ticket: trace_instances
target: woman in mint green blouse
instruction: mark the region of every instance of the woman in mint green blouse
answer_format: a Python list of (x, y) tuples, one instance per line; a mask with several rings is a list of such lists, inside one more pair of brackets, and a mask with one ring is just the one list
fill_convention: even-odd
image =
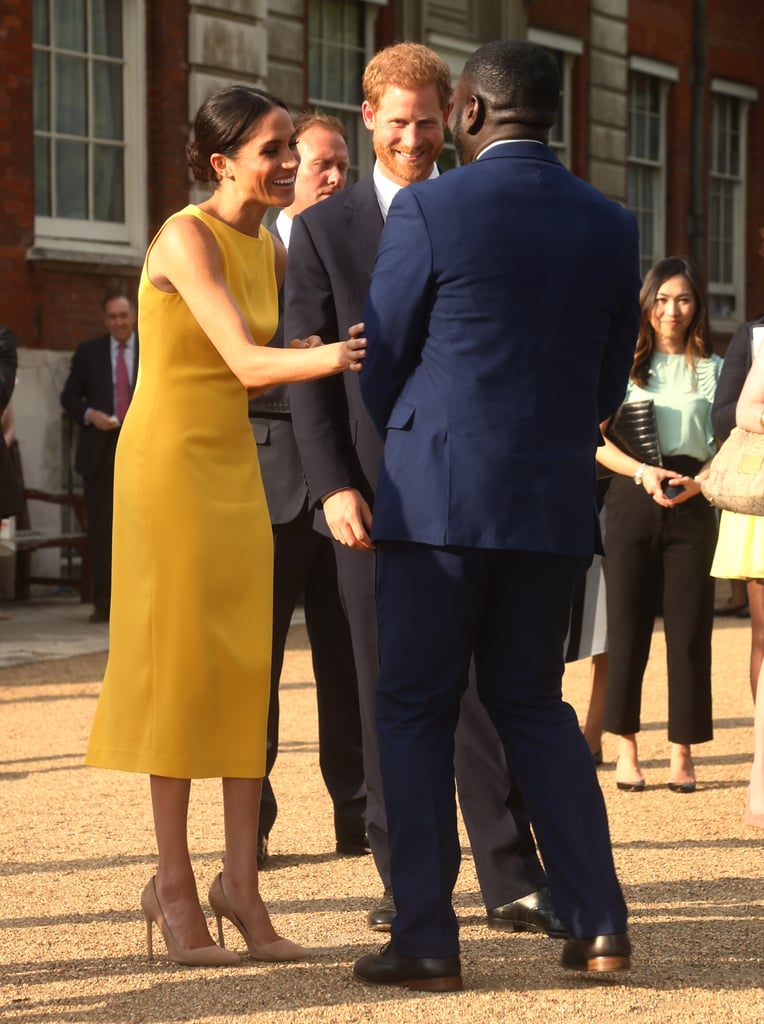
[(668, 786), (677, 793), (693, 793), (697, 785), (690, 746), (712, 739), (711, 666), (714, 584), (709, 574), (716, 540), (716, 516), (700, 492), (699, 477), (716, 451), (710, 415), (722, 360), (711, 352), (704, 291), (694, 267), (683, 258), (673, 257), (658, 261), (646, 275), (641, 294), (642, 321), (625, 403), (653, 399), (663, 466), (643, 464), (608, 440), (598, 453), (598, 461), (616, 474), (607, 496), (606, 573), (609, 660), (604, 728), (620, 736), (615, 779), (620, 790), (638, 792), (646, 788), (637, 750), (642, 687), (656, 615), (662, 610), (667, 651), (669, 767)]

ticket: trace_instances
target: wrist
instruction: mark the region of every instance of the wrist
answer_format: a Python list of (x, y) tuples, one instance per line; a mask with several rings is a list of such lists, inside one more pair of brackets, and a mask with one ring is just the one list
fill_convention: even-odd
[(647, 467), (646, 463), (641, 463), (638, 467), (634, 473), (633, 478), (635, 485), (639, 486), (643, 486), (643, 478), (645, 470)]

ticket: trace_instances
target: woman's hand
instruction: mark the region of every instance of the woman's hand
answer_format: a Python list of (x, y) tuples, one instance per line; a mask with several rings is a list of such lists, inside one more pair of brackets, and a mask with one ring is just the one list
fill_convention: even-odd
[(363, 335), (365, 324), (361, 322), (350, 326), (348, 333), (349, 337), (347, 341), (339, 342), (337, 346), (341, 348), (341, 368), (359, 372), (362, 368), (362, 361), (365, 357), (367, 340)]
[[(662, 467), (646, 466), (642, 478), (643, 487), (656, 503), (666, 508), (672, 508), (683, 503), (698, 494), (701, 490), (700, 483), (691, 477), (679, 475), (675, 472)], [(672, 486), (685, 488), (676, 497), (672, 498), (667, 497), (662, 488), (663, 480)]]
[[(360, 371), (362, 367), (362, 361), (365, 357), (367, 340), (362, 335), (365, 326), (362, 322), (349, 327), (349, 340), (326, 346), (327, 359), (332, 359), (332, 369), (343, 371), (347, 370)], [(318, 335), (312, 335), (304, 339), (292, 339), (288, 344), (287, 348), (306, 349), (321, 347), (323, 343)]]

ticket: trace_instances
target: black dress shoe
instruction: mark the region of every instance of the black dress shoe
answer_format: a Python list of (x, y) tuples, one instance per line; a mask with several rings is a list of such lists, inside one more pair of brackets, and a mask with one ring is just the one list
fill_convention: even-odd
[(626, 970), (631, 968), (631, 945), (627, 932), (614, 934), (597, 936), (590, 938), (572, 938), (567, 940), (563, 948), (560, 964), (567, 969), (592, 972), (608, 972)]
[(268, 859), (268, 837), (263, 834), (258, 834), (257, 843), (257, 852), (256, 856), (258, 869), (262, 870), (265, 866)]
[(568, 938), (569, 933), (555, 912), (552, 903), (549, 889), (546, 887), (525, 897), (489, 910), (487, 914), (487, 923), (490, 928), (503, 930), (541, 932), (553, 938)]
[(338, 856), (345, 857), (355, 857), (367, 855), (371, 853), (371, 848), (366, 833), (364, 832), (355, 836), (337, 837), (336, 844), (336, 852)]
[(392, 890), (386, 887), (383, 894), (382, 902), (368, 913), (367, 918), (368, 927), (372, 930), (380, 932), (389, 932), (396, 914), (396, 910)]
[(379, 954), (370, 954), (359, 959), (354, 966), (353, 974), (356, 979), (368, 984), (398, 986), (422, 991), (441, 992), (462, 990), (462, 981), (460, 960), (458, 956), (442, 958), (415, 958), (399, 956), (389, 943), (381, 948)]

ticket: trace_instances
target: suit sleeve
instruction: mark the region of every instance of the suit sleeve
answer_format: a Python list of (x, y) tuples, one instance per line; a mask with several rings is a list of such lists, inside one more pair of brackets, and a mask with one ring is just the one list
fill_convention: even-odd
[[(348, 432), (346, 399), (341, 374), (320, 380), (292, 385), (288, 389), (293, 427), (313, 507), (326, 495), (343, 488), (359, 486), (352, 472), (352, 444)], [(290, 340), (316, 334), (326, 343), (336, 342), (340, 336), (347, 336), (347, 325), (339, 328), (331, 278), (312, 235), (301, 216), (296, 216), (292, 226), (284, 291), (284, 341), (287, 346)]]
[(729, 344), (718, 383), (712, 410), (712, 425), (715, 436), (721, 441), (726, 440), (736, 423), (736, 404), (752, 362), (750, 331), (750, 324), (746, 323), (741, 325), (734, 334)]
[(15, 336), (10, 328), (6, 326), (0, 326), (0, 414), (4, 410), (10, 401), (14, 389), (17, 367), (17, 349)]
[(400, 191), (392, 203), (382, 237), (364, 313), (368, 350), (360, 376), (361, 391), (368, 410), (379, 432), (384, 435), (389, 416), (411, 372), (417, 364), (426, 339), (428, 319), (433, 290), (431, 243), (424, 216), (411, 187)]
[(603, 355), (598, 392), (599, 421), (603, 422), (611, 416), (621, 404), (625, 395), (639, 331), (641, 317), (638, 231), (636, 221), (632, 214), (620, 209), (619, 214), (623, 219), (621, 230), (621, 258), (624, 268), (622, 293), (614, 297), (609, 336)]
[(88, 386), (88, 359), (85, 347), (81, 344), (75, 351), (71, 361), (70, 370), (60, 397), (61, 404), (69, 416), (81, 426), (85, 426), (84, 415), (88, 405), (86, 398)]

